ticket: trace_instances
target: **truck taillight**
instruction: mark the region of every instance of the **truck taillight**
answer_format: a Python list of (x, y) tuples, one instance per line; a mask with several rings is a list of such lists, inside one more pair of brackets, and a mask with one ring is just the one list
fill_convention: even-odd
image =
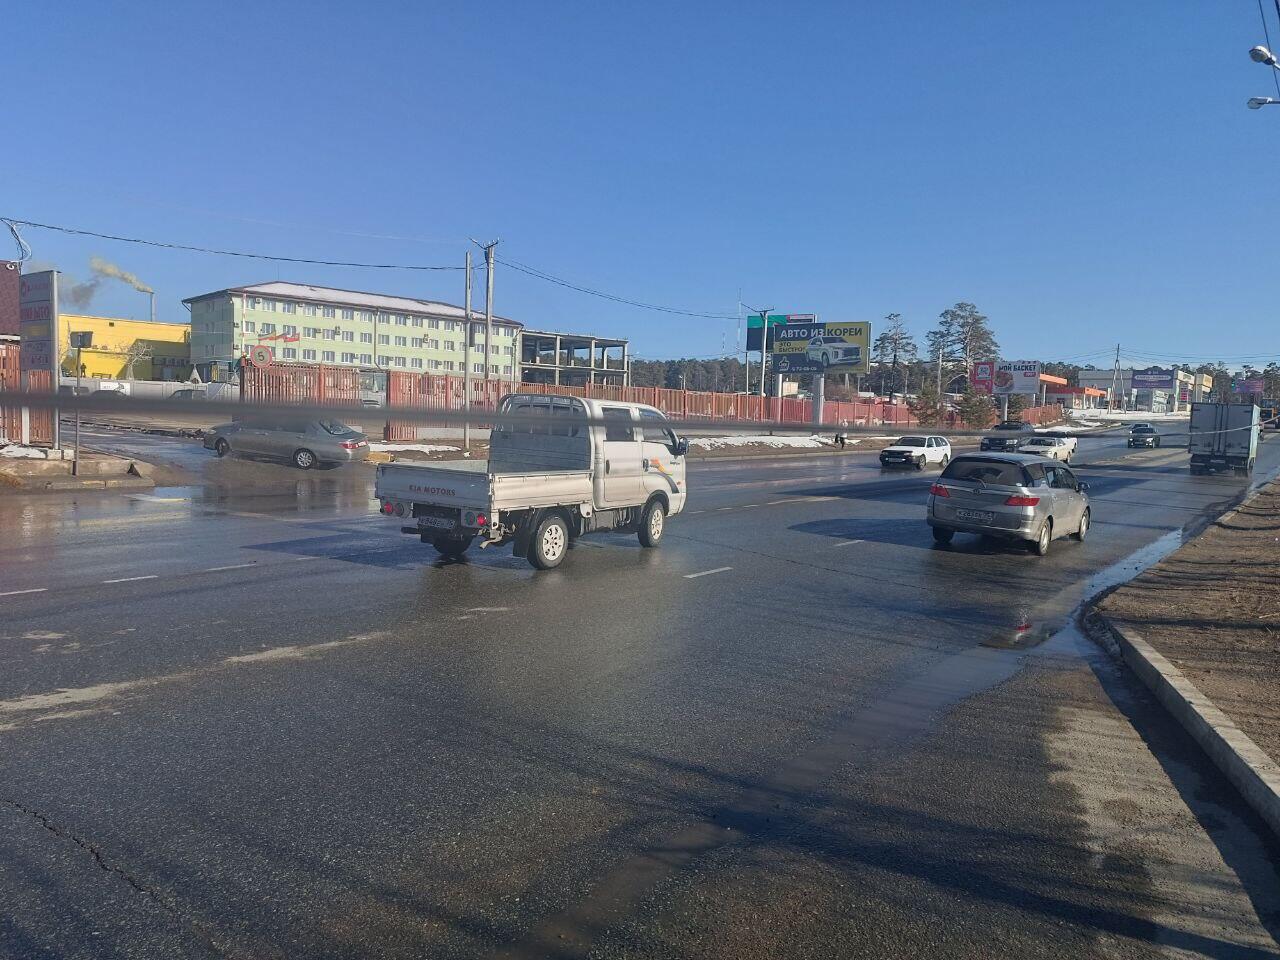
[(946, 487), (935, 482), (930, 489), (930, 494), (940, 497), (949, 497), (949, 492)]
[(394, 511), (394, 507), (392, 503), (388, 501), (383, 501), (379, 510), (385, 515), (391, 515)]
[(488, 525), (488, 517), (482, 513), (480, 513), (475, 516), (476, 525), (482, 528)]
[(1008, 506), (1027, 507), (1035, 506), (1039, 503), (1040, 497), (1029, 496), (1010, 495), (1004, 503)]

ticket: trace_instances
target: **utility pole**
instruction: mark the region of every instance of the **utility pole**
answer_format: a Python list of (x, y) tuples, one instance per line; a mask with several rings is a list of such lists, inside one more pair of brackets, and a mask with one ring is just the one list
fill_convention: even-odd
[(937, 382), (937, 392), (940, 404), (942, 395), (942, 378), (943, 356), (943, 346), (940, 342), (938, 351), (937, 368), (936, 374)]
[(1116, 348), (1116, 352), (1113, 373), (1113, 379), (1112, 383), (1109, 407), (1110, 410), (1115, 410), (1119, 383), (1120, 357), (1120, 344), (1118, 343)]
[(769, 329), (769, 312), (773, 307), (762, 308), (757, 310), (762, 320), (761, 345), (761, 361), (759, 391), (760, 398), (765, 397), (765, 387), (766, 353), (768, 345)]
[(465, 280), (464, 313), (465, 334), (464, 347), (464, 412), (466, 416), (464, 423), (464, 451), (470, 452), (470, 418), (472, 387), (471, 353), (470, 349), (472, 334), (472, 254), (468, 249), (465, 256)]
[(492, 346), (492, 315), (494, 260), (494, 249), (500, 241), (496, 239), (485, 245), (473, 239), (473, 241), (485, 251), (486, 281), (485, 326), (484, 363), (484, 377), (486, 381), (490, 379)]

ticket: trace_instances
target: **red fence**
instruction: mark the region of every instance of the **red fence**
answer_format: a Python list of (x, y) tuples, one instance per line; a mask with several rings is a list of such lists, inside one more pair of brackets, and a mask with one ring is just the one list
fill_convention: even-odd
[[(494, 410), (502, 397), (513, 392), (566, 396), (646, 404), (657, 408), (674, 419), (686, 420), (705, 419), (709, 420), (803, 424), (812, 423), (812, 401), (789, 398), (777, 399), (735, 394), (674, 390), (655, 387), (625, 387), (610, 385), (593, 385), (577, 387), (490, 380), (472, 381), (472, 410)], [(409, 373), (396, 371), (388, 372), (387, 404), (426, 410), (461, 410), (465, 408), (465, 379), (456, 376)], [(830, 426), (846, 419), (850, 426), (913, 425), (917, 422), (905, 406), (874, 402), (828, 402), (823, 405), (823, 422)], [(389, 420), (385, 432), (386, 440), (417, 440), (418, 423)]]
[(241, 399), (247, 402), (317, 404), (357, 405), (361, 402), (359, 370), (351, 367), (301, 364), (273, 364), (260, 368), (246, 364), (241, 371)]
[[(15, 442), (24, 441), (39, 445), (51, 445), (53, 441), (53, 411), (48, 409), (29, 409), (19, 404), (0, 404), (0, 436)], [(0, 343), (0, 392), (22, 392), (20, 368), (20, 346), (16, 343)], [(27, 392), (53, 393), (52, 371), (30, 371)], [(26, 421), (25, 435), (23, 427), (24, 414)]]

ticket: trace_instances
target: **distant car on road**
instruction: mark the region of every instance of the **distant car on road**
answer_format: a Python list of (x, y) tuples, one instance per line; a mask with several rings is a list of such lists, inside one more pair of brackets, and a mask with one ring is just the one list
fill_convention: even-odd
[(367, 436), (337, 420), (279, 417), (240, 420), (215, 427), (205, 433), (203, 445), (221, 457), (236, 453), (287, 460), (300, 469), (309, 469), (318, 464), (335, 464), (364, 460), (369, 450)]
[(207, 395), (206, 391), (187, 388), (183, 388), (175, 391), (167, 399), (181, 401), (190, 401), (203, 400), (207, 399)]
[(1036, 433), (1033, 426), (1020, 420), (1008, 420), (1000, 423), (993, 427), (991, 433), (983, 437), (980, 443), (980, 449), (984, 451), (1016, 451), (1023, 440)]
[(937, 544), (950, 544), (956, 532), (974, 533), (987, 537), (1026, 542), (1037, 555), (1045, 556), (1053, 539), (1070, 536), (1085, 540), (1092, 522), (1087, 487), (1066, 465), (1043, 457), (1014, 453), (964, 454), (955, 458), (932, 486), (927, 505), (927, 521)]
[(950, 462), (952, 455), (950, 443), (946, 438), (938, 436), (904, 436), (880, 452), (879, 459), (882, 467), (912, 467), (920, 471), (928, 464), (938, 464), (944, 467)]
[(1127, 443), (1128, 448), (1159, 448), (1161, 444), (1161, 438), (1153, 425), (1145, 423), (1140, 423), (1132, 426)]
[(1038, 455), (1069, 463), (1076, 446), (1075, 438), (1066, 439), (1039, 434), (1023, 441), (1018, 450), (1025, 453)]

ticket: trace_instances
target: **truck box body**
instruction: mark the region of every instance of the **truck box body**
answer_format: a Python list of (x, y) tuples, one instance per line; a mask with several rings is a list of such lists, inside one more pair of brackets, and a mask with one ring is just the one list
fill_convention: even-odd
[(1260, 418), (1257, 405), (1197, 402), (1192, 404), (1191, 411), (1188, 450), (1191, 455), (1191, 470), (1196, 473), (1217, 469), (1232, 469), (1243, 474), (1251, 471), (1256, 458)]

